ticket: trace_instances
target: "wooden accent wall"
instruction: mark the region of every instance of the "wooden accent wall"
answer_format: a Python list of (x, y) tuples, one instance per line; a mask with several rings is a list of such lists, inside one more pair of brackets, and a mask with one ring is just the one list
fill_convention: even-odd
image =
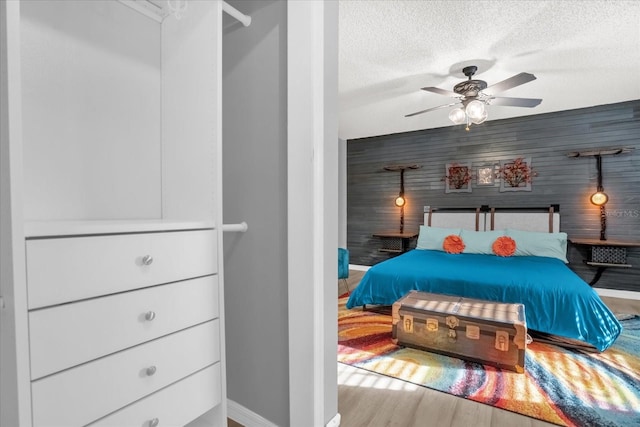
[[(487, 122), (481, 125), (473, 125), (468, 133), (463, 125), (351, 140), (347, 142), (347, 242), (351, 264), (372, 265), (389, 258), (389, 254), (380, 252), (381, 241), (371, 235), (377, 232), (399, 230), (401, 210), (393, 204), (400, 188), (400, 173), (384, 171), (384, 165), (419, 164), (421, 169), (405, 171), (405, 231), (417, 231), (422, 223), (424, 206), (445, 207), (474, 207), (484, 205), (499, 207), (560, 205), (561, 217), (560, 229), (570, 236), (599, 238), (600, 225), (599, 209), (587, 200), (597, 185), (597, 170), (595, 157), (569, 158), (566, 153), (606, 147), (632, 147), (631, 153), (602, 157), (603, 187), (611, 200), (607, 205), (607, 238), (640, 241), (640, 99), (622, 103)], [(477, 186), (474, 179), (471, 193), (444, 193), (445, 162), (472, 162), (472, 169), (518, 157), (531, 157), (531, 164), (537, 175), (532, 182), (532, 191), (499, 192), (499, 183), (492, 187)], [(628, 262), (633, 268), (609, 268), (598, 282), (597, 287), (640, 291), (640, 248), (628, 249)], [(596, 270), (583, 264), (583, 260), (587, 255), (581, 248), (569, 247), (570, 267), (589, 283)]]

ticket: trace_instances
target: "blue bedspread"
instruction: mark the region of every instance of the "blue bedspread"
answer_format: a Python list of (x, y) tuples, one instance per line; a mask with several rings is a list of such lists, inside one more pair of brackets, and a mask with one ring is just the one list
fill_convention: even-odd
[(450, 254), (438, 251), (416, 249), (378, 264), (369, 269), (347, 302), (347, 308), (369, 304), (390, 305), (410, 291), (415, 290), (503, 302), (524, 304), (528, 329), (581, 341), (589, 344), (602, 352), (613, 343), (622, 330), (620, 323), (592, 288), (561, 261), (554, 258), (528, 256), (506, 257), (472, 254)]

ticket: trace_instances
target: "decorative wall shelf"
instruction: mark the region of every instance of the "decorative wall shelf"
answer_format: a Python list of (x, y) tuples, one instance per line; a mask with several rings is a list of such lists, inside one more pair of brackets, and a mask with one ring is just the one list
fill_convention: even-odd
[(418, 233), (402, 232), (401, 233), (395, 232), (380, 232), (372, 235), (382, 240), (382, 248), (379, 249), (380, 252), (394, 253), (399, 254), (408, 251), (412, 240), (418, 237)]
[(594, 156), (615, 155), (629, 153), (635, 148), (631, 147), (621, 147), (619, 148), (605, 148), (567, 153), (567, 156), (572, 158)]
[[(640, 242), (633, 241), (613, 240), (604, 240), (589, 238), (570, 238), (568, 241), (575, 245), (590, 247), (591, 259), (583, 261), (588, 265), (597, 268), (595, 276), (589, 284), (592, 286), (597, 283), (605, 269), (610, 267), (621, 268), (630, 268), (633, 266), (626, 263), (626, 249), (632, 247), (640, 247)], [(608, 248), (621, 251), (620, 262), (610, 262), (604, 261), (594, 258), (594, 254), (598, 254), (598, 249), (606, 249)]]

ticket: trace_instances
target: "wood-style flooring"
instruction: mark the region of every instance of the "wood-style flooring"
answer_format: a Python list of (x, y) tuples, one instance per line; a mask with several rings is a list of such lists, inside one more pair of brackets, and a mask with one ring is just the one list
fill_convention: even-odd
[[(338, 368), (338, 411), (341, 415), (341, 427), (347, 427), (482, 427), (550, 427), (552, 424), (500, 409), (394, 379), (339, 363)], [(616, 313), (640, 314), (640, 300), (636, 300), (602, 297), (603, 301)], [(364, 272), (351, 270), (347, 284), (350, 291), (356, 287)], [(340, 294), (344, 293), (347, 285), (343, 282), (338, 284)]]
[[(338, 363), (338, 411), (341, 415), (341, 427), (550, 427), (555, 425), (483, 404), (464, 399), (350, 366)], [(616, 313), (640, 314), (640, 300), (636, 300), (602, 297), (603, 301)], [(339, 295), (351, 290), (357, 286), (364, 272), (351, 269), (348, 280), (338, 280)], [(230, 419), (228, 427), (244, 427)]]

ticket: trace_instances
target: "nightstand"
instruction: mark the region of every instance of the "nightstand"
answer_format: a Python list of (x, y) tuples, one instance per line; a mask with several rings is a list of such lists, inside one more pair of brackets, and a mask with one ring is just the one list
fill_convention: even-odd
[(589, 284), (592, 286), (597, 283), (605, 269), (610, 267), (619, 268), (630, 268), (633, 266), (626, 262), (626, 249), (632, 247), (640, 247), (640, 242), (625, 241), (612, 239), (610, 240), (603, 240), (588, 238), (570, 238), (569, 242), (575, 245), (586, 246), (590, 247), (590, 258), (584, 261), (586, 264), (597, 268), (595, 276)]
[(412, 240), (418, 237), (418, 233), (396, 232), (384, 232), (373, 234), (373, 236), (382, 239), (382, 248), (379, 249), (380, 252), (395, 253), (399, 254), (408, 251)]

